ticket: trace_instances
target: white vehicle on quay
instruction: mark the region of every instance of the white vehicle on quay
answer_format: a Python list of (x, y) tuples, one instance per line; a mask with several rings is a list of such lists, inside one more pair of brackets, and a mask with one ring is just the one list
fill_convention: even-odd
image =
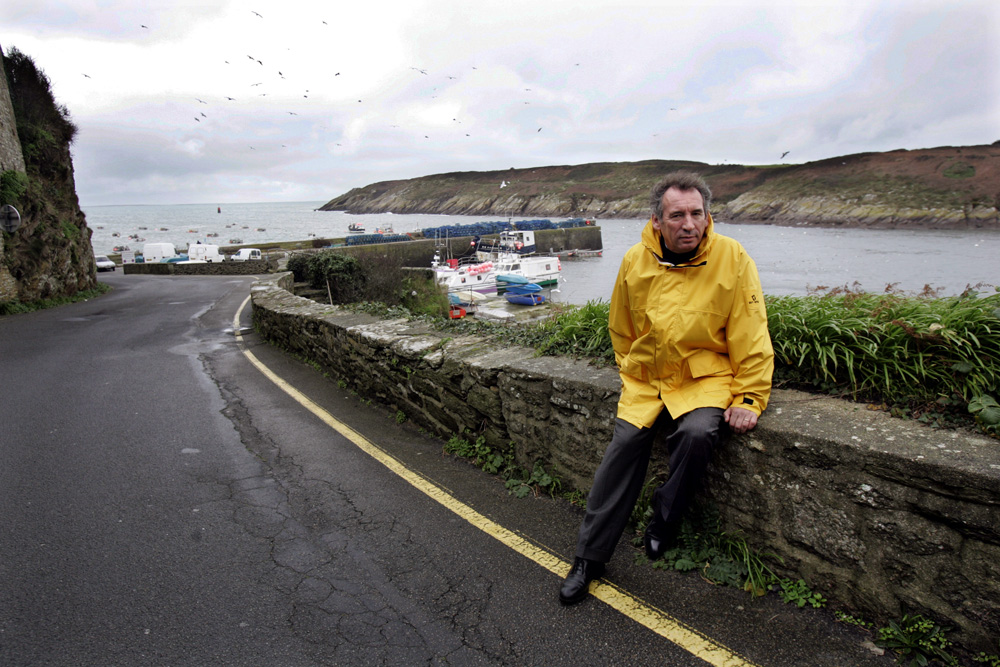
[(230, 261), (239, 261), (262, 260), (262, 255), (260, 249), (254, 248), (243, 248), (228, 257)]
[(226, 259), (219, 251), (219, 246), (214, 244), (203, 244), (199, 242), (194, 244), (189, 244), (188, 249), (188, 259), (190, 263), (196, 263), (205, 262), (209, 263), (216, 262), (221, 262)]

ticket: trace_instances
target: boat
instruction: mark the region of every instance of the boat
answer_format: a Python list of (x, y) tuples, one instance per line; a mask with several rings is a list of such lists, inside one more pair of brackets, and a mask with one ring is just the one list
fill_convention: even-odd
[(488, 261), (471, 264), (462, 264), (432, 265), (437, 284), (444, 288), (446, 292), (473, 291), (483, 293), (497, 292), (496, 276), (493, 263)]
[(475, 253), (480, 261), (493, 261), (498, 275), (518, 275), (524, 277), (527, 281), (546, 287), (558, 285), (561, 272), (561, 263), (559, 258), (555, 256), (535, 254), (536, 245), (533, 231), (512, 230), (501, 233), (498, 242), (494, 244), (481, 243)]
[(463, 308), (457, 305), (452, 305), (449, 309), (449, 317), (452, 319), (460, 319), (466, 317), (467, 311)]
[(461, 290), (463, 291), (448, 292), (447, 297), (451, 306), (460, 306), (469, 309), (476, 308), (480, 303), (489, 297), (481, 293), (469, 290)]
[(365, 233), (365, 228), (362, 224), (358, 223), (350, 223), (348, 230), (351, 233)]
[(498, 285), (511, 285), (526, 284), (530, 282), (525, 276), (518, 274), (498, 274), (497, 279)]
[(545, 302), (545, 296), (537, 293), (527, 293), (523, 294), (507, 293), (504, 298), (510, 303), (518, 305), (526, 305), (530, 306), (539, 305)]
[(534, 283), (524, 283), (520, 284), (516, 284), (506, 287), (505, 290), (508, 294), (518, 295), (533, 294), (541, 291), (541, 286)]
[(242, 244), (243, 240), (240, 238), (235, 238), (235, 237), (229, 239), (229, 243), (232, 244)]
[(128, 251), (130, 250), (129, 246), (125, 245), (123, 246), (114, 246), (113, 251), (116, 252), (123, 252)]

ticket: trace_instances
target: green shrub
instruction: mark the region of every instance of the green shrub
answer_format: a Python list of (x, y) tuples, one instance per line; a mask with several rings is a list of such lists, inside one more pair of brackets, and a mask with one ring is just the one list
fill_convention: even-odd
[(350, 303), (357, 300), (363, 288), (365, 275), (358, 260), (354, 256), (330, 250), (311, 255), (307, 265), (307, 278), (311, 286), (315, 288), (321, 288), (328, 287), (334, 303)]
[(305, 254), (292, 254), (288, 259), (286, 267), (288, 271), (292, 272), (294, 281), (299, 282), (306, 282), (308, 277), (308, 272), (309, 256)]
[(880, 295), (854, 292), (802, 297), (785, 296), (768, 299), (769, 326), (776, 353), (776, 379), (894, 405), (906, 405), (918, 413), (946, 410), (967, 404), (978, 396), (995, 394), (1000, 386), (1000, 293), (982, 297), (970, 289), (960, 296), (943, 298), (928, 296), (907, 297), (892, 293)]
[(28, 188), (28, 178), (24, 173), (14, 170), (8, 170), (0, 173), (0, 205), (12, 204), (10, 205), (18, 204)]

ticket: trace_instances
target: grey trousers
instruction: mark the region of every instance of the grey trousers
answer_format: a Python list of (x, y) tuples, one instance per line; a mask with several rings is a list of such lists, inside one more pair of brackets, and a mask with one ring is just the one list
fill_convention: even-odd
[(628, 521), (645, 479), (654, 439), (658, 428), (667, 428), (667, 445), (670, 452), (668, 480), (655, 491), (652, 502), (654, 513), (653, 522), (658, 524), (679, 521), (691, 502), (706, 469), (713, 447), (718, 441), (724, 411), (719, 408), (700, 408), (672, 420), (665, 411), (652, 428), (639, 428), (621, 419), (616, 419), (613, 437), (596, 472), (588, 500), (587, 511), (579, 532), (576, 556), (605, 563), (609, 561)]

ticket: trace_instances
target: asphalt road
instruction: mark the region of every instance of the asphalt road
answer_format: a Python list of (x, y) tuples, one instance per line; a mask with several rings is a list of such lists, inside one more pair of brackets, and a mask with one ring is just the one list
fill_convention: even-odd
[[(0, 665), (711, 665), (595, 597), (568, 609), (557, 603), (558, 577), (426, 495), (304, 408), (251, 364), (243, 349), (335, 417), (468, 507), (570, 562), (581, 512), (563, 501), (544, 498), (514, 499), (496, 479), (441, 453), (442, 442), (396, 421), (394, 412), (352, 395), (305, 364), (258, 340), (251, 331), (239, 340), (231, 328), (253, 278), (127, 276), (118, 273), (101, 276), (115, 291), (90, 301), (0, 320), (0, 635)], [(759, 601), (691, 575), (660, 571), (633, 561), (637, 551), (622, 543), (606, 579), (729, 651), (717, 665), (868, 667), (894, 664), (864, 647), (865, 633), (834, 621), (831, 611), (792, 608), (771, 595)]]

